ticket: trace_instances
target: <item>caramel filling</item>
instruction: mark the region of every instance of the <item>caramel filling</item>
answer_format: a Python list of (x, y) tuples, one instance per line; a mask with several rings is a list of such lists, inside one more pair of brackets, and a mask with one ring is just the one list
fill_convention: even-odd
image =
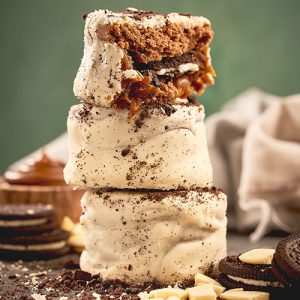
[[(167, 103), (165, 102), (171, 103), (177, 98), (188, 98), (193, 93), (200, 95), (204, 92), (206, 85), (210, 85), (214, 83), (214, 78), (215, 74), (214, 70), (210, 64), (207, 47), (203, 46), (198, 52), (194, 52), (195, 57), (192, 59), (199, 67), (198, 72), (188, 72), (182, 74), (176, 71), (172, 74), (164, 75), (156, 75), (154, 70), (158, 67), (152, 64), (139, 64), (134, 61), (131, 56), (125, 54), (122, 66), (124, 70), (131, 69), (134, 65), (134, 69), (140, 72), (140, 76), (133, 78), (129, 78), (123, 79), (122, 84), (123, 91), (113, 103), (113, 107), (121, 109), (125, 108), (129, 109), (129, 119), (136, 114), (141, 104), (146, 102)], [(173, 58), (177, 60), (182, 63), (181, 58)], [(170, 65), (170, 61), (164, 63), (166, 66)]]

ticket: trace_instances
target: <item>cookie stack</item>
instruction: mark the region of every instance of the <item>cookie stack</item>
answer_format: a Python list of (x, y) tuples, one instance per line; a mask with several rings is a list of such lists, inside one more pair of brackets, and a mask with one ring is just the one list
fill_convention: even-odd
[(67, 232), (60, 229), (55, 220), (56, 218), (54, 209), (51, 205), (33, 204), (27, 204), (11, 205), (7, 204), (7, 205), (0, 206), (0, 260), (5, 259), (10, 260), (21, 259), (25, 260), (48, 259), (61, 256), (69, 252), (69, 248), (67, 245), (67, 240), (70, 236)]
[(287, 237), (280, 241), (275, 249), (255, 249), (238, 256), (236, 255), (226, 257), (221, 260), (218, 267), (220, 272), (218, 281), (228, 289), (243, 289), (247, 291), (255, 291), (266, 292), (270, 294), (272, 299), (283, 299), (289, 297), (288, 299), (299, 299), (300, 295), (300, 235), (295, 234)]
[(82, 199), (83, 215), (81, 219), (86, 234), (85, 249), (81, 257), (80, 265), (83, 270), (95, 274), (100, 273), (104, 279), (116, 279), (137, 283), (156, 280), (166, 283), (194, 278), (195, 273), (213, 272), (218, 261), (226, 255), (226, 196), (220, 191), (212, 187), (212, 171), (207, 149), (204, 121), (204, 108), (190, 97), (193, 93), (202, 94), (207, 85), (213, 84), (214, 71), (211, 65), (209, 47), (213, 34), (210, 23), (206, 18), (176, 13), (160, 14), (129, 9), (121, 13), (101, 10), (85, 15), (84, 54), (74, 85), (74, 94), (83, 102), (70, 108), (68, 120), (69, 158), (64, 172), (66, 183), (82, 186), (88, 189)]

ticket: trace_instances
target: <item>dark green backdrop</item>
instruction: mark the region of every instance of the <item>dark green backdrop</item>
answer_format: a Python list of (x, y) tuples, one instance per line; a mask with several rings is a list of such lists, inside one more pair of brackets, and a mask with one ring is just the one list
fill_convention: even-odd
[(217, 111), (223, 103), (248, 87), (257, 86), (268, 92), (280, 95), (285, 95), (299, 92), (300, 64), (300, 24), (299, 19), (300, 1), (296, 0), (178, 0), (121, 1), (109, 0), (96, 1), (88, 0), (0, 0), (0, 37), (1, 41), (0, 54), (1, 77), (0, 136), (1, 145), (0, 160), (0, 172), (10, 163), (49, 141), (64, 131), (68, 107), (77, 102), (72, 95), (72, 82), (80, 62), (83, 46), (83, 27), (82, 14), (97, 8), (108, 8), (114, 10), (121, 10), (128, 6), (149, 10), (189, 12), (196, 15), (204, 15), (212, 21), (215, 34), (212, 50), (213, 63), (218, 74), (215, 86), (208, 89), (201, 100), (206, 106), (207, 115)]

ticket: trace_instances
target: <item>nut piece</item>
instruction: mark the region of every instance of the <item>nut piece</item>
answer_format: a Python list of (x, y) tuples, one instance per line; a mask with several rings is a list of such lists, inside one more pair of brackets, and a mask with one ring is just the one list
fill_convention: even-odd
[(157, 298), (161, 298), (165, 300), (166, 300), (170, 297), (174, 296), (181, 300), (183, 299), (187, 299), (188, 297), (188, 292), (182, 289), (178, 288), (174, 288), (168, 287), (169, 288), (165, 288), (154, 290), (149, 293), (149, 297), (150, 299)]
[(269, 293), (264, 292), (252, 291), (243, 291), (243, 289), (232, 289), (227, 291), (226, 291), (220, 295), (220, 298), (226, 300), (269, 300)]
[(239, 259), (244, 262), (246, 263), (253, 264), (271, 264), (272, 259), (275, 252), (275, 249), (255, 249), (250, 251), (249, 251), (239, 256)]
[(82, 226), (80, 223), (76, 223), (71, 233), (71, 235), (68, 241), (69, 245), (73, 247), (84, 247), (84, 236)]
[(197, 273), (195, 277), (195, 285), (197, 286), (210, 283), (213, 285), (213, 289), (217, 295), (218, 297), (223, 291), (224, 293), (225, 289), (220, 283), (213, 279), (203, 274), (199, 273)]
[(61, 227), (62, 229), (67, 231), (70, 233), (70, 237), (67, 242), (69, 246), (71, 246), (76, 252), (80, 253), (83, 251), (84, 247), (84, 236), (82, 226), (80, 223), (74, 223), (70, 218), (66, 216), (63, 220)]
[(71, 233), (75, 225), (71, 218), (67, 216), (65, 216), (62, 222), (61, 227), (64, 230)]
[(216, 300), (217, 296), (213, 288), (213, 284), (211, 283), (207, 284), (202, 284), (198, 286), (192, 288), (188, 288), (187, 290), (189, 294), (189, 300)]

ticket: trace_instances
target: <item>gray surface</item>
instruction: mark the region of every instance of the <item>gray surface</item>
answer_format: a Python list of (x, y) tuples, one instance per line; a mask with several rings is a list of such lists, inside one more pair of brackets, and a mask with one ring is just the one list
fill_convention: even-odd
[(234, 233), (228, 233), (227, 237), (228, 255), (233, 255), (238, 254), (257, 248), (275, 248), (279, 241), (283, 237), (279, 237), (269, 236), (265, 237), (260, 241), (256, 243), (252, 243), (247, 235), (242, 235)]

